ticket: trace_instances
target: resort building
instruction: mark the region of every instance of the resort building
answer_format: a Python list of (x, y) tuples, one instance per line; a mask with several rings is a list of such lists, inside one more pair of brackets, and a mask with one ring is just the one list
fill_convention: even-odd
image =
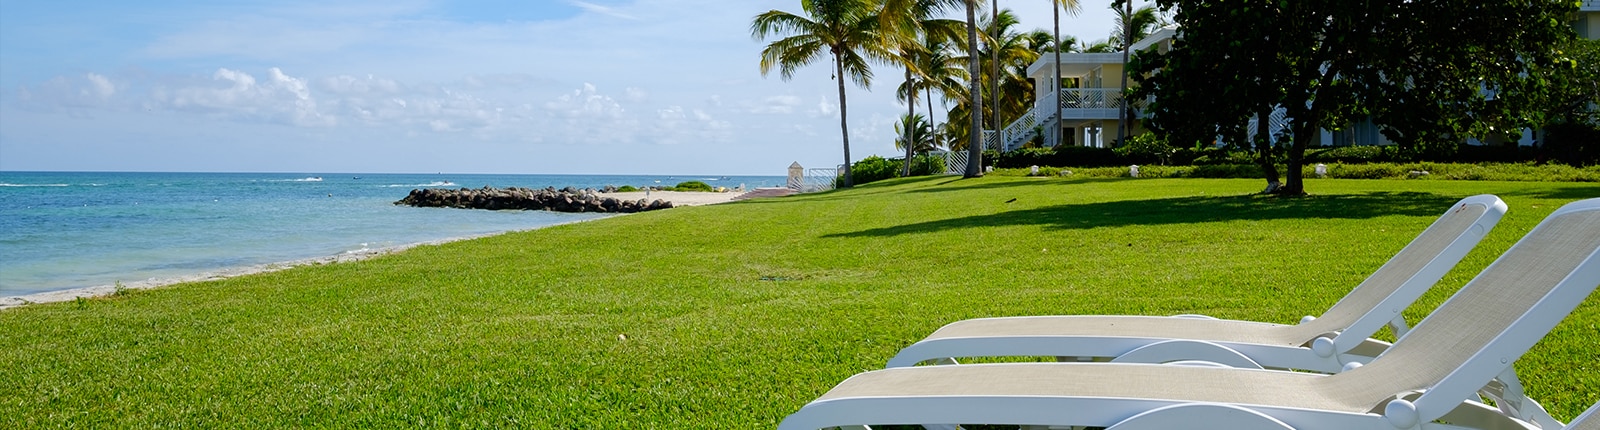
[[(1027, 68), (1028, 77), (1035, 82), (1035, 107), (988, 139), (988, 146), (992, 149), (1011, 151), (1039, 141), (1046, 147), (1061, 145), (1074, 146), (1108, 147), (1116, 140), (1120, 123), (1119, 112), (1125, 105), (1120, 89), (1123, 61), (1122, 52), (1109, 53), (1064, 53), (1060, 55), (1059, 71), (1062, 84), (1059, 93), (1052, 94), (1051, 76), (1056, 70), (1054, 53), (1045, 54)], [(1372, 145), (1386, 145), (1394, 143), (1381, 134), (1377, 126), (1369, 120), (1350, 124), (1338, 131), (1322, 130), (1320, 138), (1323, 146)], [(1579, 37), (1600, 41), (1600, 0), (1583, 0), (1573, 25)], [(1169, 27), (1160, 30), (1131, 46), (1135, 52), (1154, 47), (1162, 52), (1169, 50), (1179, 30)], [(1144, 113), (1135, 108), (1128, 119), (1127, 136), (1133, 136), (1147, 131), (1143, 123)], [(1275, 134), (1287, 125), (1283, 109), (1278, 109), (1271, 114), (1269, 132)], [(1534, 132), (1525, 130), (1518, 144), (1531, 145)], [(1492, 140), (1485, 142), (1469, 139), (1472, 144), (1502, 144), (1507, 142)], [(1049, 131), (1053, 128), (1061, 128), (1060, 141)], [(1250, 119), (1249, 130), (1252, 140), (1256, 121)]]

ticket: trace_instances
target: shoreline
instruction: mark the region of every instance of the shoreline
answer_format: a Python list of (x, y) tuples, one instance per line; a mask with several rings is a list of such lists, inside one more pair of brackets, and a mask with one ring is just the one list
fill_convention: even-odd
[[(510, 230), (486, 234), (448, 238), (380, 248), (347, 251), (332, 255), (269, 263), (209, 270), (192, 275), (167, 278), (155, 278), (138, 281), (120, 283), (121, 287), (130, 290), (145, 290), (179, 284), (219, 280), (242, 276), (274, 272), (304, 266), (356, 262), (406, 250), (420, 246), (431, 246), (565, 225), (591, 221), (629, 214), (613, 214), (599, 218), (568, 221), (520, 230)], [(22, 295), (0, 297), (0, 311), (33, 304), (62, 302), (108, 296), (117, 292), (118, 284), (111, 284), (40, 292)], [(674, 206), (696, 206), (731, 202), (739, 193), (652, 191), (647, 198), (645, 192), (603, 193), (605, 197), (635, 200), (642, 199), (671, 201)]]

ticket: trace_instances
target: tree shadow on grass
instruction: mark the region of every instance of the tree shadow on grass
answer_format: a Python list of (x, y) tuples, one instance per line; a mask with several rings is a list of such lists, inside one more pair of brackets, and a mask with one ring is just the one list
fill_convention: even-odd
[(1508, 196), (1523, 196), (1546, 199), (1567, 200), (1579, 200), (1600, 197), (1600, 184), (1586, 184), (1582, 185), (1565, 185), (1552, 188), (1529, 189), (1499, 193)]
[(1067, 186), (1077, 184), (1101, 182), (1114, 182), (1134, 180), (1130, 178), (1075, 178), (1068, 180), (1063, 180), (1059, 178), (1045, 177), (1017, 177), (1013, 180), (958, 183), (951, 184), (952, 181), (941, 183), (939, 187), (913, 190), (907, 192), (914, 193), (937, 193), (972, 190), (995, 189), (1006, 189), (1039, 186)]
[(1290, 198), (1255, 196), (1184, 197), (1053, 206), (957, 218), (827, 235), (823, 237), (884, 237), (967, 228), (1014, 225), (1036, 225), (1057, 229), (1083, 229), (1140, 225), (1162, 225), (1247, 220), (1308, 219), (1362, 219), (1393, 215), (1434, 217), (1441, 215), (1460, 198), (1427, 193), (1409, 192), (1374, 192), (1354, 195), (1325, 195)]

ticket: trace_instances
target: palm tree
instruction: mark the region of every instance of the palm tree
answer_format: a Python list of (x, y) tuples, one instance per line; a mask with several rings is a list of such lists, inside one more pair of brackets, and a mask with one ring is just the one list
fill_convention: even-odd
[(776, 67), (785, 81), (791, 79), (796, 69), (822, 59), (825, 50), (832, 58), (839, 92), (841, 125), (844, 155), (843, 187), (853, 186), (850, 154), (845, 81), (847, 77), (862, 87), (870, 87), (872, 74), (868, 61), (888, 61), (895, 56), (881, 31), (881, 21), (878, 16), (879, 0), (806, 0), (801, 2), (805, 16), (774, 10), (756, 16), (751, 25), (752, 36), (757, 39), (763, 39), (770, 35), (788, 35), (770, 44), (761, 53), (760, 71), (764, 76)]
[[(968, 95), (969, 105), (982, 99), (979, 78), (979, 59), (977, 51), (977, 26), (975, 14), (978, 0), (966, 0), (966, 13), (968, 64)], [(980, 129), (982, 129), (982, 109), (972, 109), (968, 148), (968, 158), (964, 178), (974, 178), (982, 176), (981, 166), (982, 146)]]
[[(992, 91), (997, 95), (1015, 95), (1006, 98), (992, 97), (990, 104), (984, 104), (981, 99), (975, 105), (981, 108), (985, 116), (998, 120), (1021, 115), (1029, 108), (1033, 94), (1032, 84), (1026, 79), (1026, 67), (1039, 57), (1039, 50), (1049, 41), (1050, 35), (1045, 33), (1018, 33), (1013, 28), (1020, 24), (1017, 17), (1011, 10), (1001, 10), (993, 19), (980, 23), (980, 27), (985, 34), (1000, 36), (988, 38), (978, 54), (980, 62), (984, 58), (999, 58), (988, 71), (982, 72), (984, 80), (993, 84)], [(994, 129), (1003, 129), (1004, 123), (999, 121)]]
[(902, 137), (896, 139), (895, 144), (897, 149), (905, 149), (907, 153), (912, 155), (934, 151), (938, 149), (937, 137), (933, 127), (924, 116), (917, 114), (903, 116), (895, 126), (896, 133)]
[[(924, 55), (921, 51), (927, 44), (918, 40), (928, 41), (948, 39), (954, 37), (961, 24), (957, 21), (934, 18), (956, 4), (958, 0), (886, 0), (880, 15), (884, 21), (885, 38), (894, 42), (898, 47), (898, 58), (905, 67), (905, 80), (896, 95), (907, 101), (908, 116), (914, 114), (918, 89), (924, 86), (918, 82), (926, 77), (918, 68), (918, 57)], [(909, 177), (913, 155), (908, 146), (902, 174)]]
[[(1127, 65), (1132, 44), (1146, 37), (1154, 31), (1159, 25), (1160, 20), (1154, 7), (1146, 5), (1135, 11), (1132, 6), (1132, 0), (1119, 0), (1123, 5), (1125, 9), (1117, 10), (1118, 32), (1112, 35), (1108, 41), (1112, 44), (1118, 46), (1123, 55), (1123, 64), (1121, 75), (1120, 93), (1127, 93), (1127, 84), (1128, 74)], [(1125, 143), (1129, 127), (1131, 105), (1124, 99), (1119, 115), (1118, 140), (1119, 144)]]
[(952, 53), (955, 44), (951, 41), (931, 40), (925, 39), (923, 48), (918, 50), (917, 67), (921, 74), (918, 87), (924, 92), (928, 110), (928, 119), (931, 124), (934, 120), (933, 92), (938, 91), (945, 101), (951, 101), (963, 95), (962, 81), (967, 77), (961, 58)]
[[(1055, 98), (1059, 98), (1061, 93), (1061, 73), (1060, 66), (1062, 43), (1060, 35), (1060, 10), (1064, 8), (1075, 17), (1081, 10), (1081, 6), (1078, 0), (1051, 0), (1053, 4), (1053, 39), (1052, 43), (1054, 52), (1053, 75), (1051, 86)], [(1061, 145), (1061, 126), (1062, 108), (1059, 99), (1055, 104), (1055, 116), (1057, 123), (1053, 128), (1051, 136), (1052, 140), (1057, 145)]]

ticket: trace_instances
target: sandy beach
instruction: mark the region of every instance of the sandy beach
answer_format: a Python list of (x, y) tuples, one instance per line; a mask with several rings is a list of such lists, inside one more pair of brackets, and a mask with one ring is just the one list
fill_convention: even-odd
[[(340, 263), (358, 261), (408, 249), (417, 246), (436, 245), (451, 242), (478, 238), (486, 236), (469, 236), (383, 248), (360, 250), (322, 257), (209, 271), (189, 276), (161, 279), (151, 279), (122, 283), (121, 287), (132, 290), (147, 289), (183, 283), (215, 280), (260, 273), (265, 273), (302, 266)], [(662, 200), (670, 202), (675, 206), (697, 206), (730, 202), (741, 193), (655, 191), (627, 192), (605, 193), (600, 196), (625, 200)], [(0, 297), (0, 310), (31, 304), (70, 301), (81, 297), (88, 298), (110, 295), (116, 292), (117, 285), (96, 286), (44, 292), (18, 296)]]

